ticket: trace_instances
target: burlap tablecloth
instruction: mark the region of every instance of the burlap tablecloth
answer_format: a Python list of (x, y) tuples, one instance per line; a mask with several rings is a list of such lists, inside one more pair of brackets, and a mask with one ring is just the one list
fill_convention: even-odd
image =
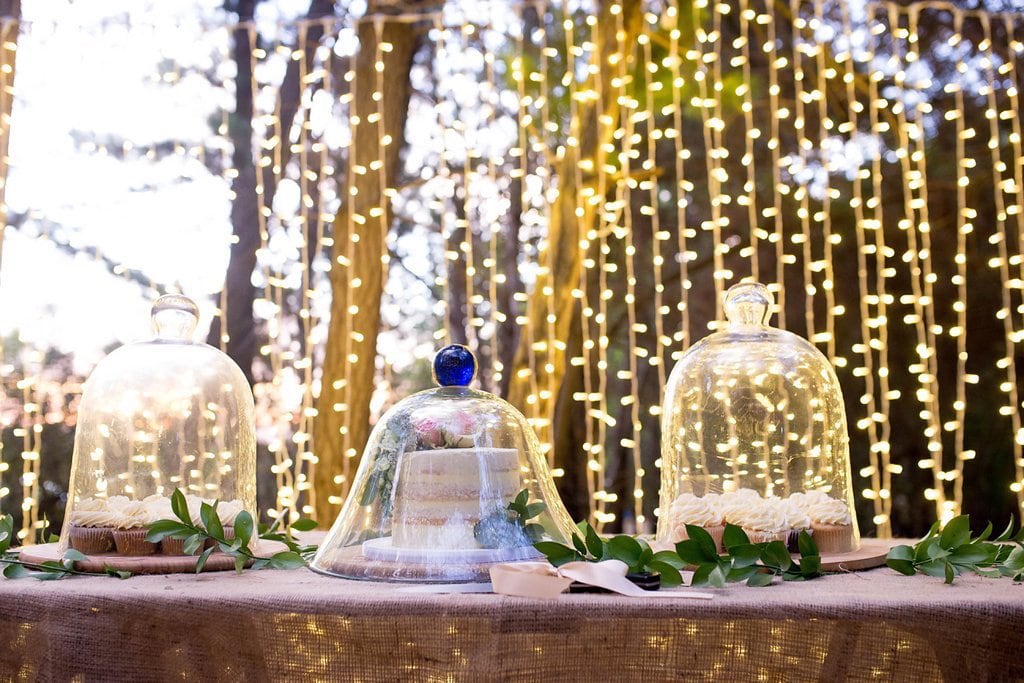
[(928, 577), (904, 577), (886, 569), (758, 589), (734, 586), (718, 591), (713, 601), (627, 599), (608, 595), (564, 595), (550, 602), (479, 594), (433, 595), (397, 591), (396, 586), (326, 578), (306, 570), (137, 577), (127, 580), (84, 578), (48, 582), (0, 580), (0, 677), (6, 680), (200, 680), (204, 681), (405, 680), (561, 680), (565, 681), (746, 680), (1024, 680), (1024, 587), (1007, 581), (964, 577), (951, 587)]

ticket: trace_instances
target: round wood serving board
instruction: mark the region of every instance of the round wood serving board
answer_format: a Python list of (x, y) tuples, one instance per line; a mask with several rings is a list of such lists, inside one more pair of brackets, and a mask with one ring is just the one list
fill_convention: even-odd
[(310, 568), (319, 573), (357, 579), (379, 580), (393, 582), (428, 583), (469, 583), (490, 581), (489, 569), (494, 563), (466, 563), (462, 562), (426, 563), (397, 562), (376, 560), (368, 561), (363, 554), (362, 545), (354, 545), (335, 550), (321, 558), (321, 566), (310, 565)]
[[(129, 556), (113, 554), (88, 555), (86, 560), (75, 561), (75, 570), (93, 572), (103, 572), (108, 568), (140, 574), (194, 573), (198, 556), (172, 555), (157, 554), (144, 556)], [(62, 558), (58, 543), (51, 543), (26, 547), (20, 552), (20, 559), (27, 562), (40, 563), (47, 561), (58, 561)], [(221, 571), (234, 569), (234, 557), (215, 550), (210, 556), (203, 571)], [(255, 541), (250, 544), (253, 553), (259, 556), (268, 556), (284, 548), (281, 544), (263, 541)]]
[(821, 553), (821, 567), (822, 571), (836, 572), (841, 571), (856, 571), (876, 568), (884, 565), (886, 556), (895, 541), (870, 538), (862, 538), (859, 549), (853, 552), (845, 553)]

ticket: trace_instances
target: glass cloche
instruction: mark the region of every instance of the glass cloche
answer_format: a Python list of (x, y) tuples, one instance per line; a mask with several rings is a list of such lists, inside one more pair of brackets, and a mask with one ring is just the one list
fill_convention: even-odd
[(494, 395), (468, 387), (477, 369), (472, 353), (461, 345), (443, 348), (434, 359), (434, 379), (441, 386), (415, 394), (397, 403), (378, 421), (369, 438), (350, 495), (311, 565), (318, 572), (350, 578), (424, 582), (461, 582), (488, 581), (491, 563), (540, 558), (531, 544), (543, 538), (567, 543), (575, 528), (558, 495), (537, 438), (524, 417), (514, 407)]
[(859, 546), (859, 535), (854, 512), (845, 410), (838, 380), (828, 360), (804, 338), (768, 325), (774, 298), (764, 284), (742, 283), (729, 288), (725, 301), (727, 324), (689, 349), (671, 371), (662, 408), (662, 455), (661, 490), (657, 533), (659, 541), (676, 542), (686, 537), (685, 524), (704, 526), (719, 543), (726, 522), (742, 526), (753, 542), (783, 540), (793, 547), (801, 529), (810, 531), (822, 553), (854, 552)]
[(199, 317), (196, 303), (180, 295), (160, 296), (152, 308), (154, 339), (127, 344), (112, 352), (96, 366), (84, 387), (78, 417), (68, 498), (59, 549), (71, 547), (88, 555), (185, 555), (182, 541), (171, 538), (159, 543), (145, 542), (146, 526), (158, 519), (174, 518), (169, 498), (176, 488), (182, 490), (195, 523), (201, 524), (200, 505), (217, 501), (217, 512), (229, 536), (235, 516), (243, 509), (256, 513), (254, 398), (240, 367), (216, 348), (191, 340)]

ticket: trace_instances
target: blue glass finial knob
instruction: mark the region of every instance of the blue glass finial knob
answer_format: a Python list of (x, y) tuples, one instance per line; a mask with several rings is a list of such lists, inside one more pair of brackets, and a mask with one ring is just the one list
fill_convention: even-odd
[(468, 386), (474, 377), (476, 370), (476, 360), (473, 354), (466, 346), (455, 344), (444, 347), (436, 354), (433, 365), (435, 381), (442, 386)]

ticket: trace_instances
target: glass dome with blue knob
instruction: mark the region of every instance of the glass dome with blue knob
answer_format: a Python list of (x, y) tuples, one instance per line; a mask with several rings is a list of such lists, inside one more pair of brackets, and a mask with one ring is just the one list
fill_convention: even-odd
[(468, 582), (489, 580), (489, 567), (495, 563), (540, 558), (532, 544), (540, 539), (569, 542), (574, 526), (558, 495), (537, 438), (524, 416), (508, 403), (491, 394), (470, 387), (477, 367), (472, 351), (458, 344), (442, 349), (434, 358), (433, 373), (438, 386), (401, 400), (380, 419), (370, 435), (347, 501), (311, 565), (318, 572), (349, 578), (417, 582)]

